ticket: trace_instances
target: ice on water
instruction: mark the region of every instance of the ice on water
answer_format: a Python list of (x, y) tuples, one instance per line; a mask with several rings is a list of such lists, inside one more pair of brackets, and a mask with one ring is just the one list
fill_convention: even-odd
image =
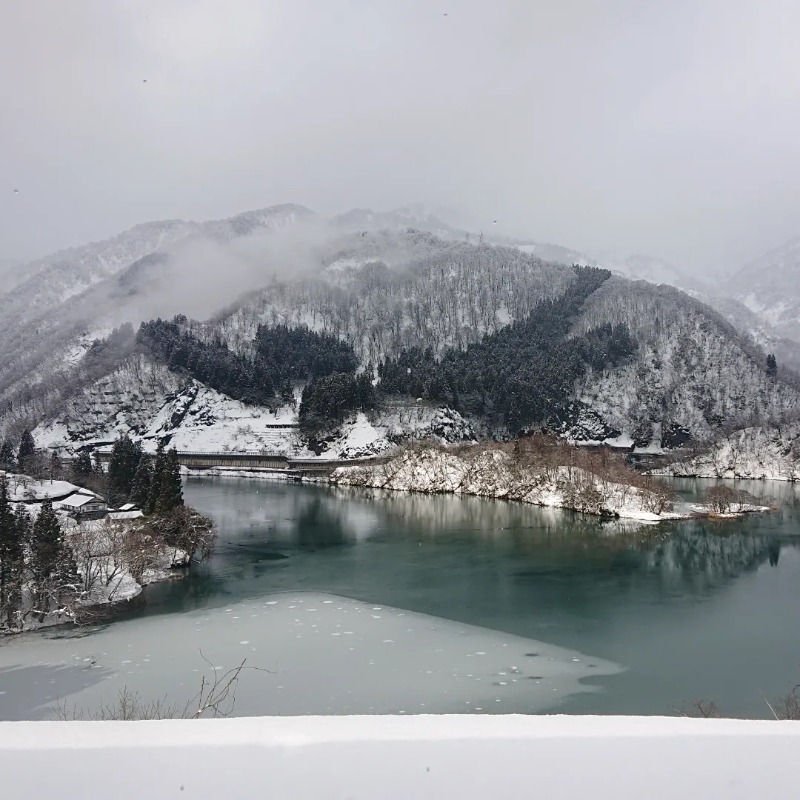
[(246, 660), (246, 665), (260, 669), (243, 672), (236, 695), (234, 715), (394, 713), (534, 713), (554, 709), (569, 694), (597, 689), (582, 680), (621, 671), (618, 665), (541, 642), (400, 609), (321, 593), (280, 593), (216, 609), (118, 622), (84, 636), (78, 631), (26, 635), (0, 647), (0, 719), (48, 718), (60, 698), (71, 707), (91, 711), (113, 700), (124, 685), (146, 699), (167, 698), (171, 704), (182, 704), (195, 694), (202, 675), (220, 674)]

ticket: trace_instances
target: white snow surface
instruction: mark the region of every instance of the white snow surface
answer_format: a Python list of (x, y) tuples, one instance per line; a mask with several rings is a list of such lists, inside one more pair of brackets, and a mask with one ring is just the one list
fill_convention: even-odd
[(52, 500), (64, 499), (74, 495), (83, 495), (90, 498), (98, 497), (92, 491), (69, 482), (61, 480), (38, 480), (20, 473), (6, 473), (9, 492), (9, 501), (16, 503), (36, 503), (48, 498)]
[(171, 445), (182, 451), (220, 452), (225, 451), (263, 451), (297, 455), (310, 455), (300, 441), (296, 428), (298, 414), (292, 404), (273, 410), (262, 407), (247, 406), (193, 380), (183, 380), (166, 368), (142, 356), (131, 358), (113, 373), (88, 387), (70, 402), (62, 415), (38, 426), (32, 434), (40, 447), (55, 447), (70, 450), (85, 444), (112, 443), (122, 432), (146, 443), (146, 449), (154, 449), (158, 438), (169, 435)]
[(360, 412), (352, 419), (344, 423), (330, 445), (330, 452), (322, 455), (345, 459), (366, 457), (381, 454), (391, 450), (398, 442), (410, 440), (433, 440), (441, 443), (470, 442), (475, 440), (475, 434), (469, 423), (457, 412), (444, 406), (436, 407), (420, 404), (389, 405), (370, 415)]

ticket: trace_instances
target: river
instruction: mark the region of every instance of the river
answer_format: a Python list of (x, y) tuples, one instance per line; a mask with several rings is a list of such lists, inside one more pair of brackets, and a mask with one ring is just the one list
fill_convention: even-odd
[[(215, 556), (182, 579), (145, 588), (145, 605), (122, 620), (93, 630), (63, 629), (11, 638), (0, 645), (0, 718), (42, 718), (52, 714), (56, 700), (89, 712), (126, 684), (148, 697), (188, 697), (200, 674), (216, 667), (223, 671), (243, 660), (270, 672), (243, 673), (234, 713), (341, 713), (445, 711), (674, 714), (698, 699), (714, 700), (724, 713), (763, 717), (769, 714), (765, 699), (783, 696), (800, 678), (800, 491), (790, 484), (738, 482), (777, 510), (729, 521), (695, 520), (649, 525), (601, 520), (568, 512), (472, 497), (428, 496), (227, 478), (189, 478), (185, 486), (186, 501), (215, 520), (219, 533)], [(693, 498), (708, 482), (673, 481), (680, 494)]]

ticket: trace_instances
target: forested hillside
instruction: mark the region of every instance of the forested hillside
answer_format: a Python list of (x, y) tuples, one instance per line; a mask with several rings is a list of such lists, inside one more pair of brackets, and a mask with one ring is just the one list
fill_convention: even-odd
[(145, 352), (179, 374), (187, 375), (227, 396), (254, 405), (277, 406), (293, 398), (293, 385), (337, 373), (353, 373), (358, 365), (351, 347), (334, 337), (311, 331), (304, 327), (293, 328), (283, 325), (274, 327), (258, 326), (250, 354), (234, 353), (222, 340), (204, 341), (197, 338), (185, 327), (186, 317), (176, 317), (174, 321), (154, 320), (141, 325), (136, 337), (137, 343)]
[(633, 353), (635, 345), (624, 326), (606, 324), (577, 337), (565, 338), (587, 299), (611, 274), (595, 268), (574, 268), (572, 281), (560, 298), (542, 301), (530, 315), (462, 349), (452, 347), (438, 357), (432, 347), (401, 348), (396, 360), (389, 356), (377, 366), (379, 381), (373, 390), (371, 364), (361, 378), (354, 377), (357, 361), (352, 348), (341, 340), (300, 327), (258, 325), (253, 342), (240, 353), (232, 352), (223, 341), (201, 341), (185, 328), (185, 318), (174, 322), (154, 321), (142, 325), (136, 339), (148, 353), (173, 369), (243, 402), (274, 407), (292, 398), (292, 384), (305, 383), (299, 415), (300, 423), (308, 429), (323, 429), (326, 422), (341, 422), (345, 411), (373, 409), (378, 397), (400, 395), (445, 404), (477, 419), (495, 431), (514, 432), (535, 425), (546, 425), (564, 415), (575, 382), (589, 368), (602, 369), (616, 364)]
[[(75, 369), (94, 340), (103, 338), (125, 321), (135, 326), (158, 313), (187, 311), (187, 301), (209, 314), (244, 291), (269, 282), (254, 265), (281, 235), (291, 239), (291, 229), (313, 215), (300, 206), (286, 205), (248, 212), (226, 219), (201, 223), (172, 220), (139, 225), (108, 240), (66, 250), (17, 268), (26, 278), (10, 291), (0, 292), (0, 415), (13, 406), (12, 427), (25, 426), (19, 416), (41, 415), (44, 409), (61, 403), (64, 385), (83, 384), (98, 377), (96, 372), (76, 381)], [(196, 280), (198, 267), (205, 272), (203, 281)], [(0, 428), (10, 421), (0, 418)]]
[[(238, 258), (236, 248), (253, 245), (253, 231), (302, 223), (302, 246), (258, 251), (247, 275), (253, 289), (205, 322), (171, 315), (139, 325), (142, 301), (161, 292), (178, 269), (189, 275), (198, 250), (147, 253), (70, 300), (69, 309), (49, 317), (40, 336), (30, 336), (30, 326), (3, 335), (14, 354), (0, 369), (1, 435), (12, 438), (44, 421), (49, 441), (99, 439), (130, 429), (151, 437), (169, 431), (199, 443), (200, 427), (226, 432), (203, 440), (235, 448), (246, 442), (297, 452), (359, 419), (357, 441), (402, 439), (402, 429), (427, 430), (441, 412), (464, 437), (475, 431), (502, 438), (542, 424), (578, 440), (608, 440), (654, 448), (709, 441), (739, 426), (776, 423), (798, 413), (798, 393), (781, 360), (767, 364), (767, 354), (706, 305), (673, 288), (611, 277), (608, 271), (547, 262), (517, 248), (490, 244), (447, 228), (443, 238), (425, 230), (369, 227), (381, 221), (368, 211), (321, 228), (294, 207), (279, 207), (202, 226), (206, 237), (236, 246), (216, 256)], [(301, 427), (279, 443), (269, 431), (270, 419)], [(420, 403), (417, 421), (391, 411)], [(119, 325), (128, 315), (134, 325)]]
[(690, 439), (710, 440), (724, 432), (753, 423), (776, 422), (799, 412), (798, 391), (769, 372), (766, 354), (709, 308), (674, 288), (612, 278), (589, 299), (573, 333), (578, 336), (607, 324), (625, 324), (639, 346), (634, 360), (614, 370), (592, 370), (580, 383), (576, 396), (611, 425), (624, 431), (642, 446), (653, 443), (671, 447)]
[[(215, 319), (209, 330), (221, 336), (234, 350), (243, 351), (249, 348), (259, 324), (301, 324), (349, 342), (362, 363), (376, 363), (386, 356), (397, 357), (403, 348), (431, 348), (438, 356), (448, 347), (462, 348), (528, 314), (543, 300), (558, 298), (576, 278), (571, 267), (545, 262), (512, 248), (444, 241), (416, 230), (398, 234), (378, 233), (352, 237), (348, 248), (342, 249), (319, 277), (276, 283)], [(389, 264), (380, 257), (385, 252), (390, 258)], [(402, 256), (407, 260), (390, 261)]]
[(448, 402), (452, 407), (481, 419), (493, 428), (516, 432), (537, 425), (553, 424), (566, 413), (575, 383), (590, 368), (603, 370), (617, 364), (634, 353), (635, 345), (624, 325), (605, 324), (578, 336), (565, 338), (584, 303), (610, 276), (608, 271), (579, 266), (575, 269), (576, 279), (560, 298), (543, 301), (530, 315), (471, 345), (465, 350), (449, 349), (440, 360), (428, 349), (413, 348), (401, 351), (397, 359), (387, 358), (379, 367), (382, 391), (423, 397), (430, 400)]

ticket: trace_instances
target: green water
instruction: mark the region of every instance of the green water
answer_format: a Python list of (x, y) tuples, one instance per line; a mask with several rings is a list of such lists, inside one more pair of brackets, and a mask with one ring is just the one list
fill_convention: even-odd
[[(147, 587), (145, 615), (219, 606), (281, 590), (317, 590), (420, 612), (553, 643), (622, 664), (624, 673), (598, 680), (603, 692), (573, 696), (558, 710), (579, 713), (671, 714), (699, 698), (712, 699), (728, 714), (764, 716), (769, 712), (763, 698), (783, 695), (800, 677), (800, 491), (785, 483), (740, 483), (778, 510), (731, 521), (687, 521), (650, 526), (608, 523), (572, 513), (484, 499), (335, 489), (329, 487), (208, 478), (188, 480), (185, 500), (214, 519), (220, 530), (215, 557), (182, 581)], [(698, 493), (698, 483), (676, 480), (675, 487), (688, 498)]]

